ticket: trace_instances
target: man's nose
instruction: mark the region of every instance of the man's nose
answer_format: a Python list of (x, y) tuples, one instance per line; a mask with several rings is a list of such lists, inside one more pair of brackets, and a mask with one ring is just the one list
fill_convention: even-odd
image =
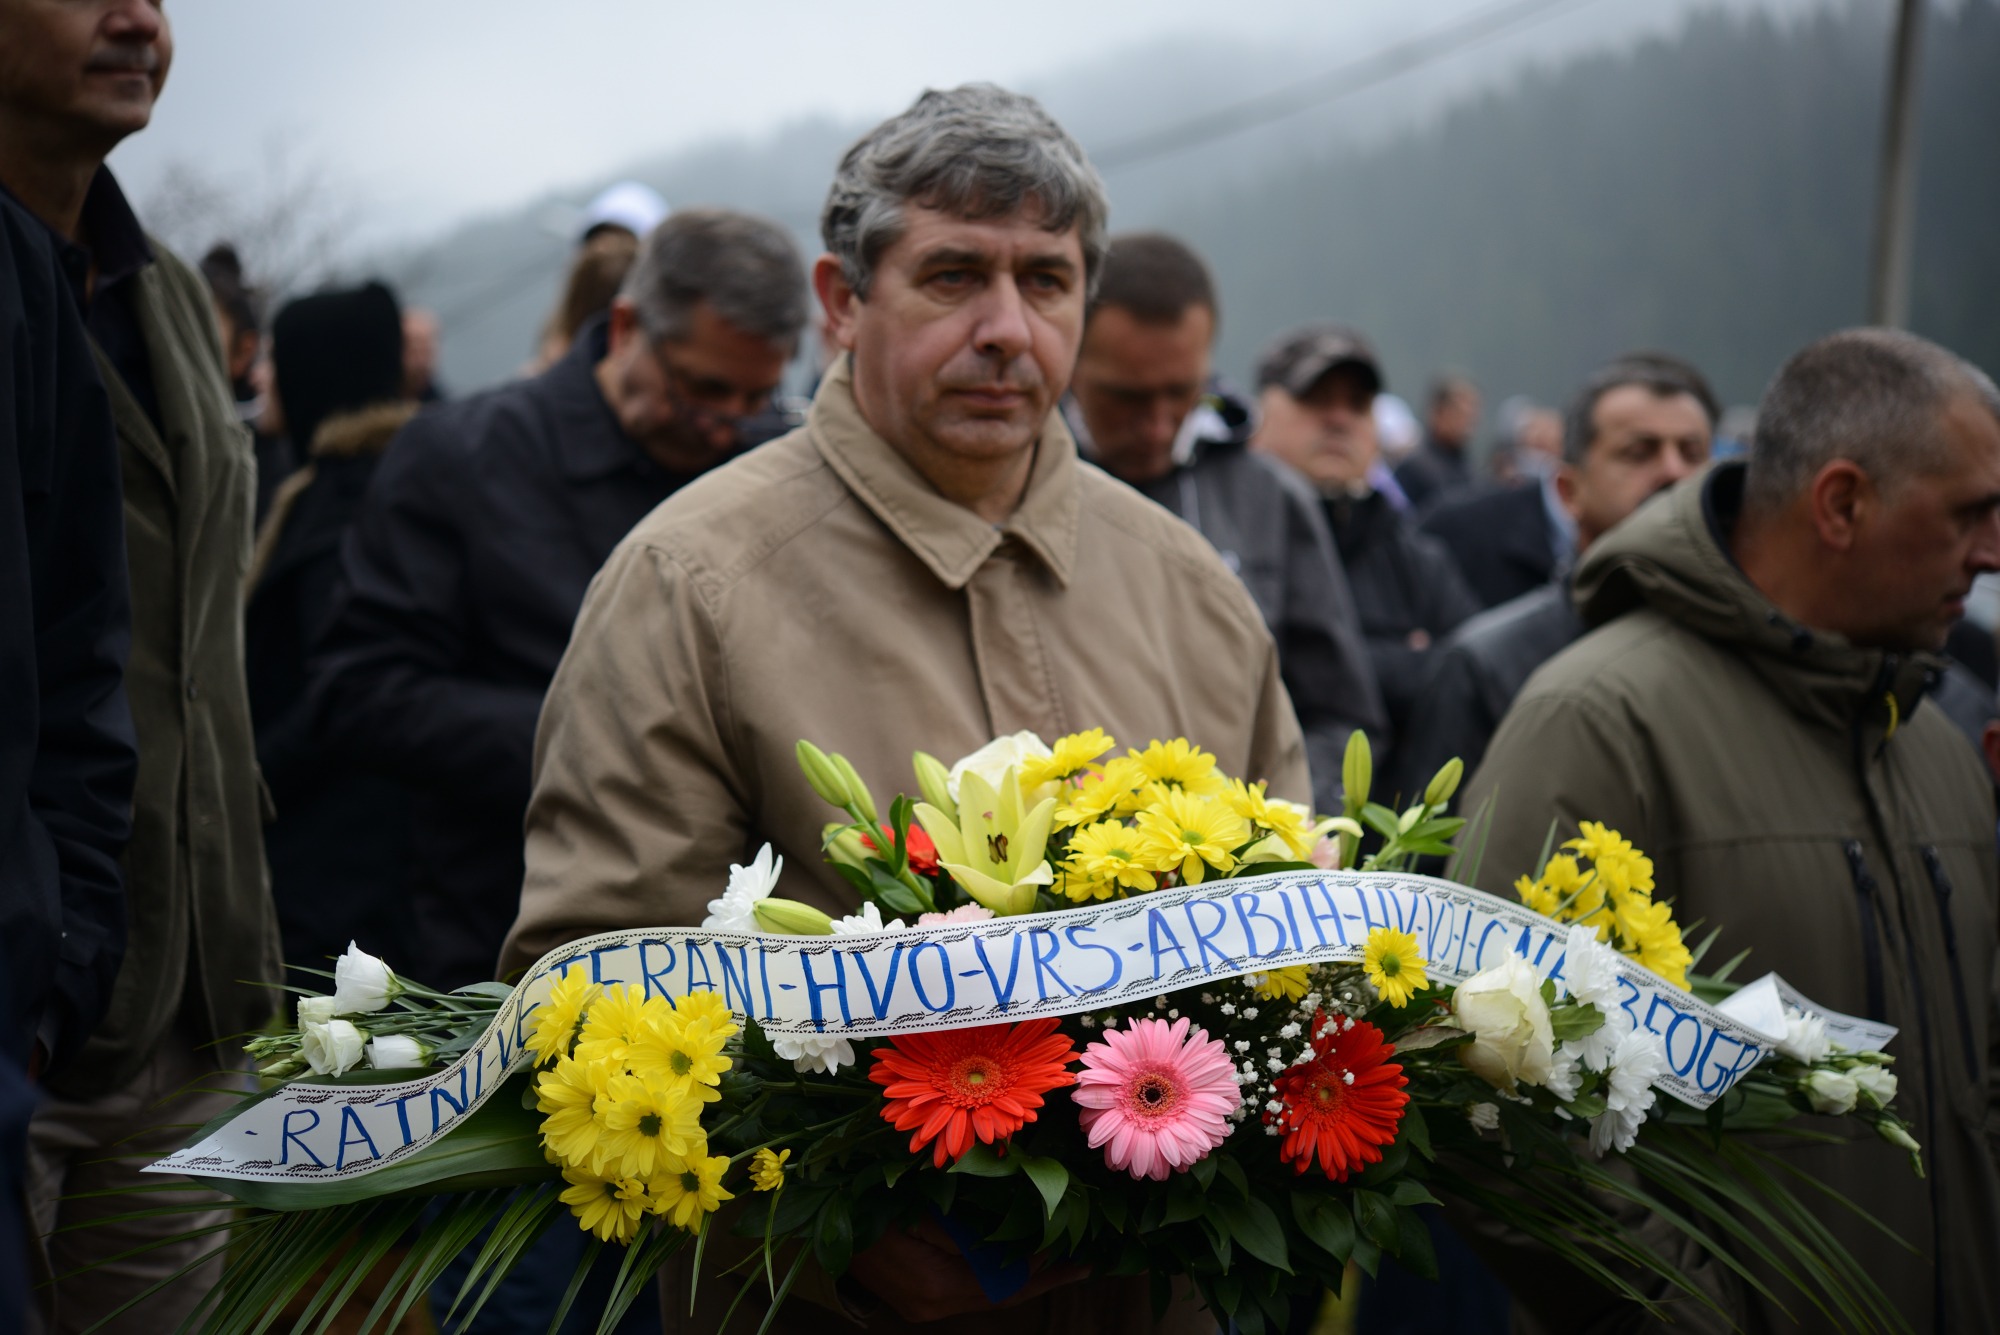
[(165, 22), (157, 0), (119, 0), (107, 15), (101, 31), (105, 37), (119, 41), (149, 43), (158, 37)]
[(1027, 352), (1032, 343), (1032, 335), (1028, 322), (1026, 304), (1016, 284), (1003, 280), (992, 283), (981, 299), (974, 334), (974, 345), (983, 354), (995, 356), (1008, 361)]
[(2000, 510), (1990, 511), (1977, 528), (1967, 562), (1968, 568), (1976, 573), (1988, 573), (2000, 571)]

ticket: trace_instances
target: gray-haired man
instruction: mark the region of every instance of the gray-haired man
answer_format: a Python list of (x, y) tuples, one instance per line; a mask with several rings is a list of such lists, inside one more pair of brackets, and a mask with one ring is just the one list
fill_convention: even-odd
[(489, 977), (518, 900), (522, 872), (520, 828), (528, 800), (535, 723), (587, 586), (615, 545), (648, 511), (736, 449), (738, 420), (764, 408), (794, 348), (806, 314), (804, 271), (793, 243), (777, 224), (726, 210), (687, 210), (652, 232), (608, 317), (586, 327), (567, 357), (542, 375), (424, 412), (400, 433), (375, 475), (344, 555), (342, 590), (317, 659), (318, 718), (330, 741), (414, 782), (420, 796), (412, 827), (420, 881), (414, 907), (427, 955), (398, 965), (433, 985), (457, 986)]
[[(542, 718), (521, 910), (502, 967), (518, 967), (560, 943), (610, 928), (698, 923), (735, 863), (767, 840), (786, 858), (780, 893), (843, 914), (856, 908), (855, 892), (821, 860), (821, 828), (829, 814), (793, 761), (801, 737), (846, 754), (878, 793), (909, 788), (912, 750), (962, 755), (997, 735), (1030, 728), (1046, 738), (1097, 725), (1132, 745), (1183, 734), (1217, 755), (1222, 767), (1297, 801), (1310, 793), (1301, 737), (1257, 606), (1199, 533), (1080, 460), (1057, 411), (1082, 335), (1087, 294), (1104, 256), (1105, 194), (1075, 142), (1030, 99), (977, 84), (924, 97), (859, 141), (842, 160), (825, 209), (814, 281), (842, 355), (829, 370), (803, 428), (705, 477), (659, 508), (614, 552), (588, 598)], [(883, 1331), (1213, 1331), (1213, 1318), (1182, 1305), (1153, 1322), (1144, 1279), (1080, 1282), (1075, 1267), (1044, 1269), (1003, 1313), (985, 1300), (967, 1264), (948, 1240), (891, 1230), (856, 1255), (842, 1286), (801, 1279), (800, 1290)], [(709, 1278), (692, 1313), (684, 1287), (665, 1307), (671, 1329), (716, 1332), (735, 1287)], [(773, 1329), (824, 1330), (827, 1313), (795, 1302)], [(728, 1329), (756, 1330), (761, 1309)]]

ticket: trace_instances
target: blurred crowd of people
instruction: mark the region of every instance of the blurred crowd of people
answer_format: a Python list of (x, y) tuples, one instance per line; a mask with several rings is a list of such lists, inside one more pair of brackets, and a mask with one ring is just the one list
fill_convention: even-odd
[[(1118, 735), (1185, 734), (1334, 811), (1348, 736), (1367, 732), (1384, 792), (1414, 794), (1453, 755), (1499, 805), (1487, 889), (1526, 868), (1549, 820), (1611, 819), (1659, 859), (1667, 887), (1817, 998), (1902, 1025), (1940, 1165), (1929, 1185), (1824, 1168), (1929, 1256), (1906, 1307), (1921, 1328), (1956, 1329), (1991, 1292), (1945, 1238), (1994, 1224), (1994, 776), (2000, 776), (1994, 625), (1964, 615), (1975, 577), (2000, 567), (2000, 406), (1991, 381), (1941, 348), (1890, 330), (1832, 334), (1779, 368), (1757, 416), (1724, 411), (1702, 370), (1668, 350), (1609, 348), (1560, 409), (1514, 396), (1491, 411), (1471, 374), (1443, 369), (1410, 395), (1364, 331), (1328, 320), (1270, 332), (1248, 385), (1229, 384), (1211, 362), (1226, 303), (1201, 255), (1169, 234), (1104, 234), (1101, 187), (1076, 146), (1031, 101), (985, 87), (931, 95), (852, 150), (828, 200), (825, 257), (810, 267), (780, 225), (726, 207), (677, 207), (628, 182), (592, 205), (526, 374), (456, 398), (439, 383), (437, 320), (376, 281), (269, 300), (287, 276), (249, 273), (226, 238), (192, 266), (146, 235), (103, 157), (147, 121), (173, 51), (167, 22), (150, 3), (0, 4), (0, 698), (0, 1132), (1, 1217), (0, 1326), (171, 1330), (221, 1264), (167, 1238), (225, 1214), (137, 1217), (111, 1192), (248, 1086), (228, 1039), (270, 1019), (285, 966), (317, 969), (353, 939), (434, 987), (469, 984), (584, 931), (652, 922), (649, 883), (701, 874), (682, 900), (720, 891), (711, 871), (786, 821), (772, 784), (795, 738), (779, 718), (882, 692), (942, 731), (1125, 722)], [(1451, 1330), (1503, 1329), (1509, 1299), (1440, 1223), (1450, 1285), (1399, 1289), (1391, 1308)], [(1796, 963), (1742, 875), (1705, 858), (1767, 848), (1754, 890), (1823, 925), (1818, 956)], [(966, 645), (913, 667), (838, 637), (843, 617)], [(1085, 681), (1084, 635), (1122, 641), (1121, 681)], [(777, 395), (788, 366), (817, 346), (820, 383), (810, 406)], [(926, 337), (960, 346), (927, 390), (915, 372)], [(1003, 332), (937, 314), (1008, 300)], [(526, 1274), (509, 1311), (543, 1311), (547, 1285)], [(938, 742), (910, 725), (886, 749)], [(942, 427), (949, 394), (978, 400)]]

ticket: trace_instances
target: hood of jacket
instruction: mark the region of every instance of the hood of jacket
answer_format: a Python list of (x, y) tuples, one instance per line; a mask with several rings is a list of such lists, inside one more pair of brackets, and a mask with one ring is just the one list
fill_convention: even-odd
[(1944, 661), (1930, 653), (1898, 653), (1855, 645), (1840, 634), (1806, 627), (1777, 608), (1743, 573), (1726, 546), (1740, 509), (1745, 464), (1728, 460), (1649, 502), (1589, 549), (1575, 574), (1575, 600), (1586, 625), (1595, 627), (1644, 606), (1712, 640), (1734, 647), (1796, 714), (1840, 727), (1859, 721), (1888, 735), (1916, 708)]

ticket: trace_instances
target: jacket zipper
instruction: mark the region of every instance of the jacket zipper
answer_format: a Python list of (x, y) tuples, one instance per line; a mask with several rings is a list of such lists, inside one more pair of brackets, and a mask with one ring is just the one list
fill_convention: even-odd
[(1928, 845), (1921, 848), (1921, 857), (1933, 889), (1938, 908), (1968, 1077), (1977, 1078), (1978, 1062), (1974, 1044), (1971, 1018), (1960, 967), (1955, 928), (1951, 912), (1952, 887), (1936, 848)]
[(1842, 847), (1849, 865), (1857, 902), (1858, 915), (1863, 938), (1868, 1017), (1881, 1022), (1886, 1018), (1882, 953), (1876, 911), (1879, 888), (1865, 861), (1862, 844), (1851, 838)]

